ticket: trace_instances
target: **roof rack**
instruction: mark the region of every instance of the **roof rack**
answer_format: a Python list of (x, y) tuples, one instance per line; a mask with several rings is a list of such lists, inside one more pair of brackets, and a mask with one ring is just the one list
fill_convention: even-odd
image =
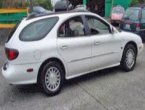
[(73, 9), (74, 10), (70, 10), (70, 12), (89, 12), (91, 11), (85, 10)]

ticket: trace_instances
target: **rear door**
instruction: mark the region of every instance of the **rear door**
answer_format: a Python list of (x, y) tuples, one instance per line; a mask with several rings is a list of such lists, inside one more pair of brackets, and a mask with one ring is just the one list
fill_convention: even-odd
[(67, 65), (69, 73), (67, 74), (66, 74), (68, 78), (90, 71), (91, 61), (91, 44), (92, 42), (89, 36), (86, 35), (86, 30), (81, 16), (75, 16), (77, 17), (73, 17), (67, 20), (63, 23), (62, 24), (59, 28), (57, 43), (58, 45), (58, 51), (59, 53), (62, 57)]

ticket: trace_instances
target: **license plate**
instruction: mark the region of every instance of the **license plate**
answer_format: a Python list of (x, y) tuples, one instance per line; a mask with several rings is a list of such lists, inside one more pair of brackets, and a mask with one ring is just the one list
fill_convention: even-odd
[(130, 25), (128, 24), (126, 24), (124, 28), (130, 30)]

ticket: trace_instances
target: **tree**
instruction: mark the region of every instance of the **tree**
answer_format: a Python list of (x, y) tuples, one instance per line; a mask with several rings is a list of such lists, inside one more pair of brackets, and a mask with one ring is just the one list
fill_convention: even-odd
[(0, 8), (2, 8), (2, 2), (3, 4), (2, 0), (0, 0)]
[(131, 5), (135, 5), (145, 3), (145, 0), (132, 0)]
[(29, 2), (25, 0), (0, 0), (0, 8), (23, 8), (28, 6), (29, 4)]
[(33, 4), (35, 5), (39, 5), (45, 8), (45, 9), (52, 10), (52, 8), (53, 8), (50, 0), (33, 0)]

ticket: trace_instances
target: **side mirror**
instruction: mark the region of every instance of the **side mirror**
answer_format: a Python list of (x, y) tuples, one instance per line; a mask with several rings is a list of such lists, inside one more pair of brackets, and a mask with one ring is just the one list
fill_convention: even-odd
[(110, 30), (112, 34), (116, 33), (118, 31), (116, 30), (120, 31), (114, 27), (112, 26), (110, 26)]
[(110, 26), (110, 31), (113, 35), (115, 32), (114, 27), (112, 26)]

